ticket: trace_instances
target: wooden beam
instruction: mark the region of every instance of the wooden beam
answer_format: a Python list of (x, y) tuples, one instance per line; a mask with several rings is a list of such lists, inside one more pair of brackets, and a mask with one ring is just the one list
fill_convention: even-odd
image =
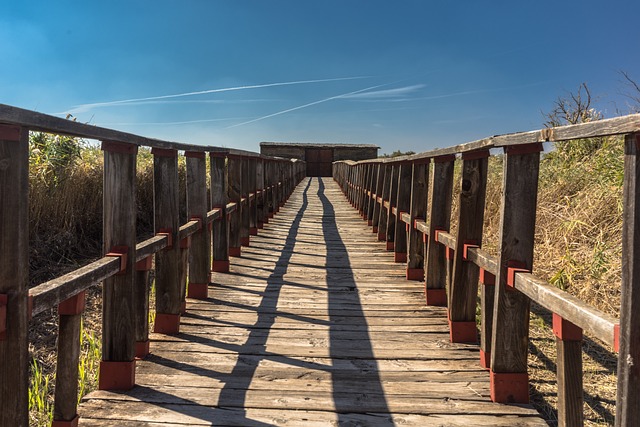
[(408, 280), (415, 280), (420, 281), (424, 280), (424, 233), (420, 231), (417, 227), (416, 221), (424, 220), (426, 216), (428, 188), (429, 166), (429, 162), (413, 162), (412, 167), (410, 213), (410, 220), (408, 224), (408, 242), (407, 269), (406, 276)]
[(213, 254), (213, 259), (212, 270), (218, 272), (229, 272), (229, 254), (228, 250), (229, 232), (229, 219), (227, 211), (228, 196), (227, 192), (228, 182), (228, 175), (227, 171), (226, 158), (222, 156), (210, 155), (210, 195), (212, 207), (220, 210), (220, 219), (212, 224)]
[(190, 220), (194, 219), (198, 220), (195, 233), (190, 236), (191, 242), (190, 246), (188, 276), (189, 274), (188, 293), (189, 298), (206, 299), (208, 295), (208, 287), (210, 279), (211, 253), (211, 234), (204, 222), (208, 211), (207, 182), (207, 167), (206, 156), (196, 156), (186, 153), (187, 191), (187, 216)]
[(3, 327), (0, 331), (0, 401), (2, 405), (0, 412), (0, 425), (13, 426), (28, 426), (28, 379), (29, 367), (28, 344), (28, 220), (29, 216), (28, 201), (29, 190), (28, 175), (28, 132), (26, 128), (0, 125), (0, 213), (0, 282), (0, 314)]
[(102, 148), (104, 153), (103, 212), (103, 254), (122, 253), (126, 261), (124, 271), (108, 278), (103, 282), (102, 303), (102, 357), (99, 376), (99, 388), (103, 390), (130, 389), (135, 385), (135, 319), (134, 304), (136, 244), (136, 162), (137, 148), (118, 142), (103, 141)]
[(402, 219), (401, 215), (409, 212), (411, 205), (411, 193), (412, 163), (405, 162), (399, 165), (397, 188), (397, 213), (395, 216), (394, 259), (396, 262), (407, 263), (407, 229), (406, 225)]

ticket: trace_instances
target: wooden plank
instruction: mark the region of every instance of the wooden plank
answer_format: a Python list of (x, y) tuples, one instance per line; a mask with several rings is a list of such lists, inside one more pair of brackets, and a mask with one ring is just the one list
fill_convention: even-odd
[(558, 426), (581, 426), (584, 424), (583, 415), (584, 411), (583, 407), (582, 356), (582, 340), (570, 341), (556, 338), (557, 356), (558, 418)]
[(249, 246), (251, 207), (249, 201), (249, 194), (251, 190), (250, 183), (250, 175), (256, 176), (249, 170), (249, 157), (242, 157), (240, 161), (242, 178), (240, 183), (241, 197), (247, 200), (247, 203), (242, 205), (241, 210), (240, 236), (241, 246)]
[(425, 259), (425, 276), (426, 298), (428, 304), (445, 305), (446, 301), (444, 291), (447, 286), (447, 274), (448, 260), (446, 259), (447, 249), (436, 241), (436, 230), (449, 231), (450, 223), (453, 183), (454, 161), (453, 157), (434, 158), (434, 166), (433, 179), (430, 189), (431, 193), (429, 211), (429, 228), (426, 237), (427, 241)]
[(178, 238), (179, 220), (179, 197), (177, 152), (171, 151), (153, 150), (154, 158), (154, 221), (156, 234), (163, 232), (168, 233), (171, 237), (171, 245), (156, 254), (155, 264), (156, 274), (155, 284), (156, 292), (156, 321), (154, 327), (155, 332), (174, 333), (179, 330), (179, 319), (181, 308), (180, 270), (180, 246)]
[(506, 149), (504, 162), (503, 183), (503, 192), (501, 208), (500, 252), (499, 270), (496, 279), (493, 326), (493, 333), (491, 349), (491, 375), (502, 374), (518, 374), (518, 380), (508, 387), (505, 385), (492, 396), (496, 402), (528, 402), (527, 362), (530, 300), (520, 292), (514, 292), (507, 287), (507, 270), (514, 265), (531, 271), (533, 259), (535, 222), (537, 197), (531, 197), (537, 193), (540, 152), (541, 146), (535, 145), (524, 151), (514, 151)]
[(60, 421), (70, 421), (74, 419), (77, 414), (79, 358), (80, 352), (80, 341), (81, 313), (72, 314), (68, 313), (60, 315), (59, 320), (57, 352), (53, 420)]
[(466, 244), (481, 246), (482, 241), (489, 151), (484, 152), (469, 156), (463, 155), (460, 192), (458, 205), (457, 232), (450, 292), (449, 297), (449, 309), (451, 332), (451, 340), (458, 342), (470, 341), (475, 342), (477, 338), (475, 322), (478, 290), (479, 269), (476, 265), (466, 260), (464, 254)]
[(640, 343), (638, 339), (640, 335), (640, 286), (639, 282), (640, 274), (640, 214), (640, 162), (638, 158), (638, 154), (640, 143), (640, 134), (632, 134), (625, 137), (624, 189), (623, 213), (622, 256), (621, 320), (620, 318), (616, 422), (617, 426), (632, 425), (640, 419), (640, 409), (637, 403), (640, 398), (640, 361), (636, 360), (637, 356), (640, 352)]
[(217, 156), (210, 156), (210, 192), (211, 206), (220, 210), (220, 219), (214, 222), (212, 226), (212, 253), (213, 263), (212, 267), (214, 271), (228, 271), (229, 256), (228, 251), (229, 226), (226, 208), (228, 201), (227, 189), (228, 185), (228, 175), (225, 157)]
[(123, 144), (103, 142), (102, 147), (104, 155), (103, 208), (103, 254), (119, 252), (118, 247), (124, 246), (127, 252), (126, 256), (125, 271), (104, 280), (102, 291), (102, 362), (132, 362), (135, 356), (135, 314), (133, 308), (135, 276), (136, 224), (136, 160), (137, 148), (131, 152), (121, 152), (117, 147)]
[(397, 224), (396, 215), (391, 211), (397, 204), (398, 187), (399, 169), (399, 164), (391, 164), (391, 174), (389, 184), (388, 203), (386, 216), (387, 220), (386, 234), (387, 250), (393, 250), (395, 235), (395, 229)]
[(229, 254), (233, 256), (239, 254), (241, 245), (242, 209), (240, 202), (242, 197), (242, 162), (241, 158), (229, 157), (227, 161), (228, 169), (228, 183), (227, 192), (229, 202), (236, 203), (236, 212), (229, 215)]
[[(378, 240), (382, 241), (386, 241), (387, 233), (388, 219), (388, 203), (392, 170), (392, 164), (386, 164), (382, 166), (384, 170), (382, 186), (380, 193), (381, 195), (380, 212), (377, 232)], [(385, 207), (385, 201), (387, 204)]]
[(28, 250), (28, 223), (29, 213), (28, 202), (29, 188), (28, 177), (29, 171), (28, 154), (28, 130), (24, 128), (0, 125), (0, 201), (0, 286), (0, 325), (0, 386), (0, 401), (2, 405), (0, 412), (0, 425), (11, 425), (28, 426), (28, 376), (29, 368), (28, 345), (28, 304), (27, 300), (29, 255)]
[(404, 213), (409, 213), (411, 206), (411, 191), (412, 165), (409, 163), (401, 163), (399, 167), (397, 183), (397, 210), (398, 212), (395, 216), (395, 225), (394, 248), (395, 255), (394, 260), (398, 262), (406, 263), (407, 259), (407, 229), (406, 225), (400, 216)]
[(189, 295), (207, 298), (204, 291), (208, 285), (211, 266), (211, 234), (204, 222), (208, 211), (207, 182), (207, 166), (205, 157), (191, 156), (187, 152), (186, 157), (187, 179), (187, 215), (189, 219), (200, 219), (196, 224), (196, 232), (192, 235), (189, 250), (189, 266), (188, 270), (189, 284)]

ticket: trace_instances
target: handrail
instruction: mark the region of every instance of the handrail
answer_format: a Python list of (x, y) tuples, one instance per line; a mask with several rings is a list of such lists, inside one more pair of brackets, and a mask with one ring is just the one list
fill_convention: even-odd
[[(131, 388), (135, 383), (135, 357), (145, 357), (149, 352), (148, 300), (150, 271), (155, 265), (156, 311), (154, 331), (167, 334), (178, 333), (186, 296), (207, 299), (211, 271), (229, 271), (229, 256), (240, 256), (241, 246), (250, 245), (249, 238), (280, 209), (306, 172), (305, 161), (273, 157), (238, 149), (170, 142), (72, 121), (7, 105), (0, 104), (0, 153), (11, 160), (9, 167), (1, 168), (0, 193), (4, 195), (0, 209), (0, 278), (12, 277), (12, 282), (0, 282), (0, 342), (0, 360), (9, 361), (1, 367), (0, 400), (6, 410), (0, 411), (0, 425), (28, 425), (27, 347), (27, 318), (58, 306), (59, 324), (54, 420), (68, 426), (77, 421), (77, 401), (67, 396), (77, 396), (80, 316), (84, 308), (84, 291), (94, 285), (103, 282), (103, 340), (108, 343), (103, 349), (98, 388), (106, 390)], [(28, 149), (28, 131), (35, 131), (101, 140), (104, 154), (103, 210), (104, 256), (76, 270), (27, 290), (28, 264)], [(138, 146), (151, 147), (154, 160), (154, 186), (163, 190), (154, 194), (154, 219), (156, 235), (141, 242), (136, 242), (135, 205), (135, 169)], [(186, 165), (187, 222), (179, 226), (177, 202), (179, 198), (177, 166), (179, 156), (184, 156)], [(206, 153), (211, 157), (207, 164)]]
[[(636, 207), (640, 191), (640, 113), (626, 116), (586, 123), (490, 137), (467, 143), (405, 156), (333, 163), (333, 176), (349, 200), (394, 255), (395, 262), (407, 262), (407, 280), (425, 281), (426, 304), (448, 307), (451, 342), (477, 342), (475, 298), (481, 293), (481, 321), (480, 364), (491, 372), (491, 399), (497, 402), (528, 402), (527, 352), (529, 304), (533, 302), (552, 313), (558, 348), (557, 367), (563, 381), (558, 382), (558, 417), (561, 425), (582, 425), (582, 368), (580, 355), (583, 332), (602, 341), (619, 354), (617, 414), (618, 426), (640, 418), (640, 408), (634, 402), (640, 401), (640, 385), (635, 385), (637, 344), (640, 333), (640, 318), (631, 314), (640, 311), (640, 279), (634, 275), (640, 268), (640, 260), (635, 253), (640, 246), (636, 225), (640, 220), (640, 212)], [(620, 320), (606, 314), (567, 292), (552, 286), (531, 273), (535, 223), (538, 171), (543, 142), (555, 142), (618, 135), (624, 136), (625, 154), (622, 303)], [(481, 248), (488, 158), (499, 149), (504, 153), (499, 255), (495, 257)], [(450, 232), (455, 161), (461, 161), (461, 183), (467, 182), (467, 189), (459, 194), (457, 232)]]

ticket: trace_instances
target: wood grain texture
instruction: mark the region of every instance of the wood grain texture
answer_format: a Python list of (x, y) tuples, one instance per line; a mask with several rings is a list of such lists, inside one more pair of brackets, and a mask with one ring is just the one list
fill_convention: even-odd
[(481, 246), (483, 230), (488, 161), (488, 151), (487, 157), (478, 159), (466, 159), (462, 161), (461, 184), (458, 205), (457, 232), (454, 256), (453, 271), (451, 282), (451, 290), (449, 298), (450, 321), (475, 322), (478, 288), (479, 269), (475, 264), (464, 259), (464, 243), (470, 243)]
[(237, 204), (236, 212), (229, 214), (229, 247), (236, 248), (241, 247), (242, 207), (240, 202), (242, 197), (242, 181), (243, 177), (242, 172), (242, 160), (239, 158), (231, 157), (227, 159), (228, 177), (228, 183), (227, 192), (229, 202), (233, 202)]
[(77, 414), (78, 381), (80, 346), (80, 336), (81, 314), (75, 314), (73, 315), (60, 315), (59, 321), (56, 368), (53, 420), (71, 421)]
[(397, 185), (397, 203), (396, 205), (398, 214), (395, 217), (395, 221), (394, 252), (407, 255), (407, 229), (405, 224), (400, 217), (400, 213), (410, 212), (411, 203), (411, 191), (412, 165), (409, 163), (401, 163), (399, 167)]
[(16, 130), (17, 140), (0, 140), (0, 218), (0, 283), (0, 294), (7, 294), (5, 339), (0, 342), (0, 399), (2, 406), (0, 413), (0, 425), (28, 427), (28, 376), (29, 368), (28, 345), (27, 295), (28, 281), (28, 219), (29, 215), (28, 204), (29, 185), (28, 180), (28, 131), (24, 128)]
[(191, 237), (191, 244), (189, 250), (189, 262), (188, 275), (190, 283), (203, 284), (208, 283), (211, 266), (211, 235), (204, 223), (208, 211), (207, 182), (207, 167), (205, 158), (187, 157), (186, 159), (187, 177), (186, 181), (187, 185), (187, 215), (188, 219), (199, 218), (203, 221), (199, 223), (199, 229)]
[(427, 289), (443, 289), (447, 287), (447, 261), (445, 257), (447, 248), (436, 241), (435, 231), (439, 229), (449, 231), (450, 224), (453, 182), (454, 161), (449, 161), (445, 162), (434, 162), (433, 167), (433, 175), (432, 182), (429, 188), (431, 193), (428, 218), (429, 222), (429, 231), (427, 239), (425, 262), (425, 276)]
[(638, 402), (640, 398), (640, 360), (636, 360), (640, 352), (640, 309), (640, 233), (640, 162), (638, 158), (639, 153), (640, 137), (639, 133), (625, 136), (624, 191), (623, 202), (622, 267), (621, 312), (620, 322), (616, 419), (616, 426), (624, 426), (636, 424), (640, 418), (640, 406)]
[(135, 355), (135, 322), (134, 306), (136, 231), (136, 154), (128, 154), (104, 151), (103, 210), (103, 254), (107, 254), (116, 246), (126, 246), (128, 250), (126, 268), (124, 272), (106, 279), (103, 283), (102, 292), (103, 302), (102, 361), (132, 361)]
[(79, 412), (85, 425), (151, 425), (155, 426), (190, 425), (293, 425), (308, 426), (343, 425), (501, 425), (544, 426), (544, 422), (530, 406), (495, 405), (490, 401), (488, 374), (478, 366), (476, 345), (449, 343), (445, 308), (424, 306), (421, 284), (405, 281), (405, 266), (393, 263), (384, 245), (368, 232), (357, 211), (347, 204), (336, 182), (316, 178), (303, 180), (279, 214), (268, 223), (239, 259), (234, 257), (230, 273), (214, 273), (211, 297), (207, 300), (190, 300), (188, 313), (182, 318), (181, 333), (175, 336), (152, 334), (151, 355), (137, 364), (137, 387), (126, 393), (95, 392), (85, 397)]
[(373, 207), (373, 214), (372, 223), (374, 228), (378, 228), (380, 221), (381, 206), (379, 202), (378, 204), (377, 198), (382, 196), (381, 195), (384, 182), (385, 167), (381, 164), (375, 164), (376, 170), (375, 198), (372, 198)]
[(531, 196), (537, 194), (540, 154), (536, 152), (529, 154), (505, 154), (503, 177), (503, 197), (501, 207), (500, 256), (498, 273), (496, 277), (491, 358), (491, 367), (494, 373), (526, 373), (529, 329), (529, 316), (530, 300), (524, 294), (507, 289), (507, 273), (508, 263), (515, 261), (521, 263), (527, 269), (532, 269), (537, 198)]
[(389, 190), (388, 197), (389, 205), (386, 216), (387, 216), (386, 239), (387, 242), (394, 242), (395, 236), (395, 230), (397, 223), (396, 215), (392, 213), (392, 208), (397, 206), (398, 188), (399, 168), (400, 164), (392, 164), (390, 171), (391, 174), (389, 182)]
[(251, 211), (251, 207), (249, 201), (249, 194), (251, 190), (250, 175), (255, 175), (249, 168), (249, 160), (247, 157), (243, 157), (240, 162), (242, 170), (241, 175), (242, 177), (240, 186), (242, 198), (247, 200), (247, 203), (242, 205), (241, 212), (241, 216), (240, 237), (243, 242), (249, 239), (249, 234)]
[(228, 250), (229, 227), (228, 216), (226, 212), (226, 206), (228, 202), (227, 188), (228, 186), (228, 175), (225, 157), (212, 156), (210, 159), (210, 197), (212, 207), (217, 207), (221, 209), (221, 214), (220, 219), (214, 222), (212, 228), (212, 250), (213, 252), (212, 257), (214, 261), (226, 261), (229, 259)]
[[(414, 163), (412, 166), (411, 191), (410, 210), (410, 217), (413, 219), (424, 219), (426, 216), (428, 187), (429, 163)], [(415, 269), (418, 268), (424, 268), (424, 252), (423, 233), (416, 228), (413, 220), (409, 225), (408, 242), (408, 251), (407, 268)]]
[(170, 229), (172, 237), (172, 246), (157, 253), (155, 258), (156, 280), (156, 313), (179, 315), (181, 302), (180, 275), (180, 247), (178, 238), (179, 220), (179, 198), (177, 157), (166, 157), (154, 155), (154, 203), (155, 231)]
[(584, 425), (583, 418), (583, 407), (582, 354), (582, 341), (565, 341), (556, 338), (557, 354), (557, 376), (558, 398), (558, 427), (578, 427)]

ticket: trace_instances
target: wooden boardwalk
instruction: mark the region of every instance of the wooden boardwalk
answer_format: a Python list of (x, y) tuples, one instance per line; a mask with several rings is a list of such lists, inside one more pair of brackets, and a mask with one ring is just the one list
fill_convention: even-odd
[(489, 398), (489, 374), (479, 367), (478, 347), (474, 345), (449, 343), (446, 309), (424, 305), (422, 284), (405, 280), (405, 265), (397, 264), (350, 205), (331, 178), (303, 180), (280, 213), (243, 250), (241, 258), (232, 258), (231, 273), (214, 273), (208, 301), (188, 300), (188, 311), (183, 317), (179, 336), (152, 334), (151, 355), (137, 364), (136, 387), (127, 393), (96, 391), (85, 397), (80, 408), (80, 425), (172, 426), (201, 425), (267, 426), (276, 425), (305, 426), (382, 426), (403, 425), (426, 426), (543, 426), (547, 425), (530, 406), (493, 404)]

